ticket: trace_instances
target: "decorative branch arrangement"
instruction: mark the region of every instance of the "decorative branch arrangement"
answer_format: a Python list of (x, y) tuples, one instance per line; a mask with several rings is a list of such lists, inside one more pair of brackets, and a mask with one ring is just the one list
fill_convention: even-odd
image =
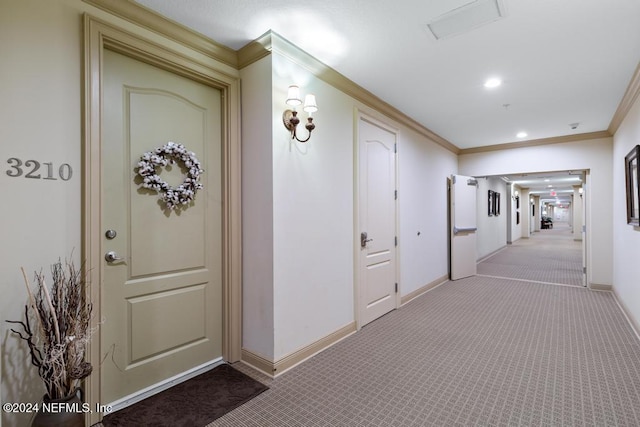
[(29, 304), (25, 305), (25, 321), (6, 321), (10, 323), (20, 325), (22, 330), (10, 329), (28, 344), (32, 364), (38, 368), (38, 373), (45, 385), (48, 399), (59, 399), (64, 398), (75, 392), (81, 380), (91, 373), (92, 365), (85, 361), (85, 352), (92, 332), (90, 325), (92, 314), (92, 303), (87, 301), (85, 276), (75, 268), (73, 262), (67, 262), (64, 267), (60, 261), (51, 266), (53, 285), (49, 291), (42, 273), (35, 273), (37, 289), (33, 292), (23, 268), (22, 272), (29, 297)]

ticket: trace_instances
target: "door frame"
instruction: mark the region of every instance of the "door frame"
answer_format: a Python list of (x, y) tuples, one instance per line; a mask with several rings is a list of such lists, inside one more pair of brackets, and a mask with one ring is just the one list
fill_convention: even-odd
[[(388, 118), (380, 117), (373, 112), (364, 112), (356, 107), (354, 110), (354, 173), (353, 177), (354, 183), (354, 233), (353, 237), (354, 245), (354, 311), (357, 331), (362, 328), (362, 307), (361, 300), (362, 292), (361, 288), (360, 235), (360, 213), (362, 208), (360, 202), (360, 122), (364, 120), (382, 128), (394, 134), (396, 141), (395, 172), (395, 185), (397, 190), (399, 187), (399, 145), (400, 133), (399, 129), (390, 124)], [(396, 293), (395, 304), (396, 309), (400, 307), (401, 297), (400, 268), (400, 243), (395, 248), (395, 280), (398, 285), (398, 292)], [(400, 194), (395, 201), (395, 235), (399, 237), (399, 202)]]
[[(222, 351), (223, 359), (230, 362), (238, 361), (241, 357), (241, 321), (242, 317), (241, 282), (242, 265), (241, 250), (241, 176), (240, 127), (240, 76), (229, 74), (229, 67), (200, 59), (196, 52), (188, 47), (179, 48), (177, 43), (155, 43), (151, 38), (129, 32), (85, 13), (84, 18), (84, 93), (83, 132), (82, 257), (89, 284), (89, 293), (93, 306), (92, 327), (95, 331), (88, 350), (88, 359), (95, 369), (85, 382), (86, 401), (93, 407), (101, 401), (101, 375), (99, 367), (102, 355), (100, 329), (102, 310), (100, 295), (104, 274), (104, 264), (101, 251), (102, 232), (101, 215), (101, 151), (103, 51), (108, 49), (220, 90), (222, 95), (222, 137), (223, 213), (222, 218), (223, 250), (222, 271), (223, 324)], [(94, 412), (88, 415), (89, 426), (101, 420), (102, 415)]]

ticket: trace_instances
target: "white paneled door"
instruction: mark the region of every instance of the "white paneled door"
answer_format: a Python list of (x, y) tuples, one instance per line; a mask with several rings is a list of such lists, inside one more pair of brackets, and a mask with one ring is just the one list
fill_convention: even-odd
[(472, 177), (457, 175), (452, 175), (451, 179), (450, 212), (451, 220), (450, 275), (451, 281), (475, 275), (477, 271), (477, 257), (476, 242), (477, 220), (476, 216), (477, 180)]
[[(222, 357), (222, 256), (221, 91), (117, 53), (104, 50), (103, 88), (104, 94), (101, 165), (102, 175), (101, 223), (104, 227), (101, 246), (104, 254), (101, 293), (103, 316), (101, 327), (101, 398), (103, 403), (115, 402), (191, 369)], [(199, 159), (204, 170), (202, 177), (204, 188), (197, 192), (194, 202), (185, 209), (174, 211), (165, 208), (155, 192), (142, 188), (136, 169), (140, 156), (171, 141), (182, 144)], [(182, 184), (185, 178), (185, 164), (179, 163), (156, 168), (158, 175), (172, 187)]]
[(361, 116), (359, 122), (359, 258), (359, 293), (360, 327), (398, 307), (397, 278), (396, 229), (396, 133), (381, 123)]

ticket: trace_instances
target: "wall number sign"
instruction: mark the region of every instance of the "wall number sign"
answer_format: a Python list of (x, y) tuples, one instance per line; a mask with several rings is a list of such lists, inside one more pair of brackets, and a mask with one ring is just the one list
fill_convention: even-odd
[(7, 175), (14, 178), (21, 177), (34, 179), (55, 180), (69, 181), (73, 175), (72, 167), (68, 163), (64, 163), (57, 167), (51, 162), (40, 162), (36, 160), (27, 160), (23, 162), (21, 159), (13, 157), (7, 160), (9, 168), (6, 172)]

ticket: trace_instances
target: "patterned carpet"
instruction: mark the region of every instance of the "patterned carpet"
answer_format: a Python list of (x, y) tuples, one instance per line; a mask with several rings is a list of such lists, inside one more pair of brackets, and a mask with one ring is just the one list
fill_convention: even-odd
[(582, 270), (582, 242), (575, 240), (568, 223), (556, 223), (553, 229), (545, 229), (535, 233), (528, 239), (520, 239), (508, 246), (503, 250), (483, 260), (478, 265), (478, 274), (495, 277), (501, 277), (577, 286), (584, 286), (584, 282)]
[[(536, 282), (479, 276), (446, 283), (366, 326), (360, 331), (275, 379), (271, 380), (241, 364), (235, 364), (242, 371), (268, 384), (271, 389), (214, 422), (209, 426), (305, 426), (640, 426), (640, 342), (610, 292), (592, 291), (583, 287), (545, 284), (549, 262), (542, 262), (528, 271)], [(530, 238), (524, 245), (533, 245)], [(513, 256), (505, 250), (505, 257)]]

